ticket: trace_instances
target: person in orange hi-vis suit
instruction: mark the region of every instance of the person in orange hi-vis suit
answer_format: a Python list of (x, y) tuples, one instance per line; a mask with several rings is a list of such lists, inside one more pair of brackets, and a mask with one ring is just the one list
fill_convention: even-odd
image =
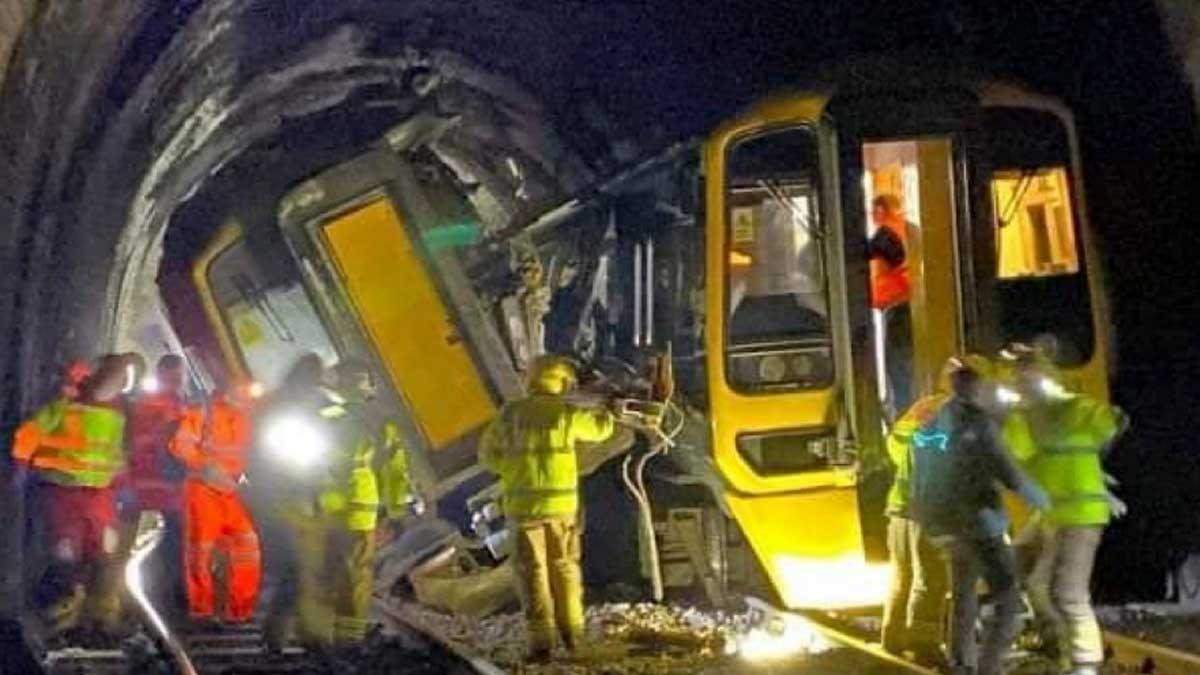
[(215, 394), (210, 405), (191, 408), (185, 413), (169, 448), (188, 470), (183, 492), (184, 562), (189, 609), (193, 620), (204, 624), (215, 619), (216, 599), (213, 577), (214, 552), (220, 550), (227, 559), (223, 619), (227, 623), (248, 623), (254, 612), (261, 580), (261, 559), (259, 541), (249, 512), (238, 493), (237, 487), (244, 471), (252, 439), (250, 410), (252, 399), (249, 383), (239, 383)]

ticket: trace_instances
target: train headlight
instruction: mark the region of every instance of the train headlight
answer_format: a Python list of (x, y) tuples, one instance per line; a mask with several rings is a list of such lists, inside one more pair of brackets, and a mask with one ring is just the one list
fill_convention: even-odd
[(783, 381), (787, 375), (787, 364), (783, 357), (779, 355), (772, 354), (762, 357), (758, 362), (758, 375), (761, 381), (774, 384)]
[(303, 469), (313, 467), (321, 461), (328, 449), (328, 441), (319, 429), (301, 417), (295, 416), (285, 416), (268, 423), (263, 438), (266, 449), (277, 459)]
[(833, 381), (832, 355), (829, 346), (787, 348), (767, 348), (731, 354), (729, 363), (731, 383), (750, 388), (762, 388), (821, 387)]

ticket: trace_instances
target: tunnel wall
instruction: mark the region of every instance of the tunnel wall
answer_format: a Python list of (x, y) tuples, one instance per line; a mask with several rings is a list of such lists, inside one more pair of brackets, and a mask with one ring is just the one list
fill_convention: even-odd
[[(555, 134), (555, 113), (579, 102), (564, 93), (576, 90), (560, 57), (577, 46), (582, 33), (555, 30), (542, 16), (515, 3), (270, 0), (106, 0), (102, 2), (50, 2), (28, 17), (0, 92), (0, 366), (0, 437), (9, 438), (16, 421), (55, 390), (58, 365), (76, 356), (89, 357), (135, 341), (123, 313), (155, 293), (156, 260), (174, 209), (248, 148), (269, 143), (287, 122), (341, 106), (388, 106), (399, 120), (419, 112), (454, 118), (457, 123), (437, 143), (437, 152), (462, 180), (486, 194), (493, 226), (510, 226), (556, 203), (631, 152), (627, 141), (618, 153), (605, 139), (608, 130), (592, 130), (589, 153), (578, 153)], [(0, 611), (15, 607), (14, 586), (19, 564), (1, 564)], [(18, 552), (9, 527), (0, 558), (14, 561)], [(3, 513), (16, 513), (15, 492), (6, 489)], [(602, 8), (592, 11), (591, 20), (603, 24), (613, 12)], [(0, 12), (15, 28), (21, 14)], [(510, 157), (522, 168), (518, 177), (508, 169)], [(4, 451), (5, 479), (13, 477)], [(566, 103), (550, 110), (547, 99)], [(595, 111), (589, 117), (612, 125)], [(31, 6), (11, 1), (4, 8)], [(584, 14), (559, 19), (584, 21)]]

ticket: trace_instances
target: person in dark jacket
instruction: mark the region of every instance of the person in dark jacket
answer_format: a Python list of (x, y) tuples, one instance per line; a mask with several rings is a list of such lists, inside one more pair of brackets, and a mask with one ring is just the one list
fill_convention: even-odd
[[(956, 359), (950, 364), (951, 396), (935, 415), (912, 435), (911, 514), (946, 553), (949, 560), (952, 593), (948, 656), (954, 675), (997, 675), (1003, 672), (1005, 657), (1016, 633), (1020, 597), (1014, 553), (1006, 537), (1009, 521), (1001, 500), (1001, 486), (1014, 491), (1035, 509), (1046, 509), (1050, 502), (1042, 489), (1022, 472), (1003, 444), (997, 424), (989, 412), (992, 389), (977, 368)], [(977, 644), (973, 630), (980, 610), (976, 587), (980, 576), (987, 582), (995, 616), (985, 633), (982, 646)]]

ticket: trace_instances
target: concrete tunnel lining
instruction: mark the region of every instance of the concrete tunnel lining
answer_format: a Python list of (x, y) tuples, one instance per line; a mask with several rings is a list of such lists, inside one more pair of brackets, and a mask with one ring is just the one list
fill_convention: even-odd
[[(540, 63), (514, 47), (545, 28), (521, 10), (479, 2), (477, 11), (527, 28), (513, 31), (511, 50), (499, 50), (495, 33), (480, 39), (488, 53), (466, 53), (471, 18), (450, 18), (441, 2), (386, 4), (359, 1), (308, 12), (279, 33), (261, 32), (265, 3), (230, 0), (182, 3), (174, 13), (131, 0), (95, 6), (51, 4), (36, 12), (19, 42), (0, 104), (2, 138), (0, 221), (9, 224), (0, 243), (6, 268), (20, 272), (0, 277), (0, 319), (13, 328), (5, 343), (1, 434), (8, 435), (16, 421), (53, 390), (57, 365), (75, 355), (88, 356), (131, 344), (131, 326), (122, 319), (142, 309), (157, 293), (155, 276), (165, 233), (177, 206), (201, 192), (205, 182), (251, 148), (268, 143), (287, 120), (365, 102), (395, 108), (397, 122), (419, 110), (461, 118), (432, 148), (465, 184), (472, 185), (486, 225), (507, 228), (591, 181), (608, 157), (585, 157), (555, 135), (556, 119), (537, 89), (518, 82), (511, 73), (523, 71), (543, 89), (558, 84), (552, 57)], [(17, 564), (0, 571), (0, 616), (16, 609)], [(411, 40), (395, 43), (388, 40), (402, 24), (413, 27)], [(248, 41), (273, 58), (245, 61)], [(7, 533), (0, 552), (16, 554), (14, 533)], [(157, 53), (133, 54), (153, 34)], [(510, 170), (509, 156), (522, 168), (519, 178)]]

